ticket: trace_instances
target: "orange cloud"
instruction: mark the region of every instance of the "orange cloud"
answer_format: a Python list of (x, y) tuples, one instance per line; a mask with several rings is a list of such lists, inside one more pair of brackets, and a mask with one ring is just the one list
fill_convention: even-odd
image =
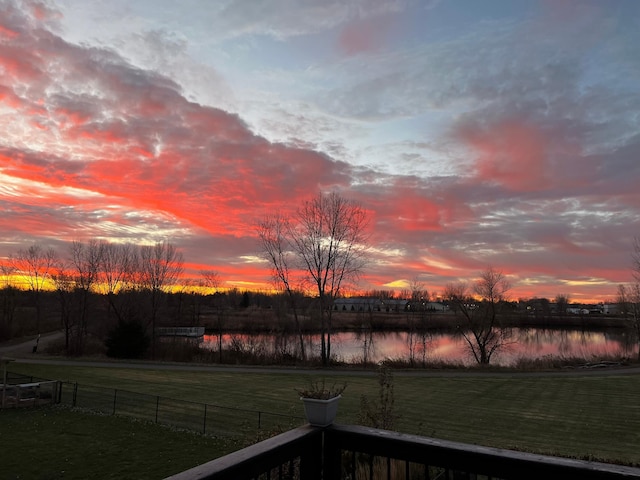
[(8, 39), (10, 39), (15, 38), (18, 34), (18, 32), (6, 26), (2, 25), (0, 25), (0, 37), (4, 37)]
[[(252, 225), (266, 212), (292, 209), (319, 191), (337, 190), (361, 202), (372, 215), (372, 260), (365, 277), (369, 284), (380, 285), (418, 277), (430, 289), (440, 290), (447, 281), (473, 276), (490, 263), (517, 278), (544, 277), (547, 287), (526, 283), (520, 291), (554, 294), (566, 291), (597, 292), (599, 278), (624, 279), (620, 259), (622, 231), (627, 234), (636, 217), (631, 213), (621, 221), (617, 213), (637, 204), (637, 142), (613, 154), (585, 155), (566, 140), (580, 137), (582, 130), (559, 120), (536, 124), (536, 114), (519, 111), (496, 121), (488, 107), (484, 122), (468, 123), (456, 129), (456, 139), (468, 147), (473, 156), (470, 169), (445, 177), (423, 178), (386, 174), (352, 166), (315, 151), (269, 141), (253, 132), (239, 115), (189, 101), (178, 84), (158, 73), (137, 68), (112, 51), (68, 43), (34, 19), (34, 11), (22, 14), (6, 3), (0, 9), (0, 126), (4, 130), (0, 150), (0, 228), (7, 243), (36, 238), (57, 242), (96, 237), (138, 242), (171, 237), (195, 265), (218, 269), (228, 282), (268, 283), (268, 268), (251, 258), (258, 248)], [(340, 42), (345, 53), (353, 54), (378, 48), (391, 27), (386, 18), (358, 20), (343, 30)], [(584, 216), (591, 205), (603, 206), (612, 216), (593, 220)], [(56, 19), (44, 12), (44, 20)]]

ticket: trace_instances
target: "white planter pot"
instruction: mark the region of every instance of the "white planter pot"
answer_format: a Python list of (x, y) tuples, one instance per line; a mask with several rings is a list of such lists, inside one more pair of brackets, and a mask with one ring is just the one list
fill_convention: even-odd
[(339, 395), (328, 400), (300, 397), (304, 404), (305, 415), (309, 424), (314, 426), (325, 427), (332, 424), (337, 414), (338, 402), (341, 396)]

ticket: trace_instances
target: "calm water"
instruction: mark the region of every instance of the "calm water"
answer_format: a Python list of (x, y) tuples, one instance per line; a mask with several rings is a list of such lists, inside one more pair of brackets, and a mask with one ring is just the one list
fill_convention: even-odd
[[(412, 359), (418, 363), (429, 361), (440, 361), (470, 364), (474, 363), (465, 346), (464, 338), (447, 333), (410, 334), (406, 332), (377, 332), (365, 334), (358, 332), (337, 332), (332, 334), (332, 355), (338, 359), (349, 363), (358, 362), (364, 359), (375, 363), (387, 359)], [(629, 339), (622, 331), (600, 332), (576, 330), (559, 330), (521, 329), (513, 328), (511, 335), (511, 343), (503, 350), (494, 354), (491, 361), (495, 365), (511, 365), (520, 358), (533, 359), (549, 356), (564, 357), (577, 357), (589, 360), (595, 356), (606, 355), (617, 355), (636, 356), (637, 347), (633, 339)], [(223, 334), (223, 348), (233, 348), (256, 352), (293, 352), (299, 342), (295, 336), (287, 337), (272, 335)], [(319, 356), (319, 335), (305, 336), (307, 350)], [(205, 335), (203, 345), (214, 350), (218, 349), (218, 337), (214, 335)]]

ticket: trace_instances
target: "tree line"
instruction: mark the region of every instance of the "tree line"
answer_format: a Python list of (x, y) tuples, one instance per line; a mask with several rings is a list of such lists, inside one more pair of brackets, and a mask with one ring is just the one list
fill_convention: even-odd
[(91, 240), (85, 243), (74, 241), (63, 256), (53, 249), (36, 244), (12, 254), (1, 266), (5, 284), (3, 290), (2, 329), (5, 334), (12, 331), (16, 312), (17, 281), (21, 281), (29, 294), (32, 307), (35, 311), (35, 330), (39, 333), (42, 327), (43, 315), (43, 297), (46, 292), (54, 292), (59, 304), (60, 323), (65, 334), (65, 349), (68, 354), (82, 354), (91, 316), (96, 314), (95, 303), (97, 298), (106, 302), (107, 317), (122, 325), (137, 323), (151, 330), (151, 338), (155, 338), (158, 315), (164, 293), (176, 283), (182, 272), (184, 260), (181, 252), (172, 244), (166, 241), (148, 245), (122, 244), (96, 240)]
[[(157, 325), (171, 315), (180, 320), (188, 288), (192, 288), (190, 306), (195, 319), (199, 316), (196, 288), (207, 288), (219, 294), (213, 297), (214, 325), (221, 349), (223, 332), (227, 326), (226, 309), (229, 303), (221, 301), (220, 279), (216, 270), (200, 271), (201, 279), (188, 281), (182, 278), (184, 258), (176, 246), (167, 241), (144, 245), (91, 240), (85, 243), (73, 241), (63, 255), (37, 244), (17, 252), (0, 265), (4, 286), (2, 290), (2, 318), (0, 324), (0, 337), (11, 335), (16, 309), (16, 278), (21, 278), (30, 298), (30, 306), (34, 311), (36, 331), (40, 332), (43, 314), (42, 299), (45, 292), (54, 292), (58, 302), (59, 320), (65, 334), (65, 349), (68, 354), (82, 354), (90, 319), (96, 316), (96, 303), (101, 302), (106, 324), (151, 335), (151, 357), (155, 357)], [(267, 302), (277, 318), (292, 317), (299, 343), (298, 354), (303, 361), (307, 356), (301, 313), (320, 329), (320, 359), (325, 366), (331, 359), (334, 301), (348, 291), (353, 291), (368, 259), (368, 213), (361, 205), (336, 193), (324, 194), (320, 193), (289, 214), (277, 212), (267, 216), (255, 226), (260, 248), (264, 257), (270, 264), (274, 283), (280, 293), (279, 300)], [(394, 291), (380, 290), (365, 293), (382, 299), (401, 298), (409, 300), (416, 313), (432, 299), (446, 303), (458, 320), (457, 328), (467, 344), (470, 355), (480, 364), (488, 364), (495, 353), (510, 343), (509, 330), (501, 319), (513, 305), (508, 296), (511, 286), (502, 271), (489, 266), (472, 282), (450, 283), (435, 297), (416, 279), (398, 295)], [(636, 239), (634, 249), (634, 282), (618, 287), (618, 302), (622, 311), (633, 319), (637, 334), (640, 339), (640, 242)], [(568, 295), (557, 295), (554, 303), (561, 316), (571, 301)], [(550, 302), (546, 299), (534, 299), (535, 312), (550, 311)], [(171, 298), (177, 312), (168, 314), (167, 298)], [(242, 303), (248, 303), (249, 291), (241, 294)]]

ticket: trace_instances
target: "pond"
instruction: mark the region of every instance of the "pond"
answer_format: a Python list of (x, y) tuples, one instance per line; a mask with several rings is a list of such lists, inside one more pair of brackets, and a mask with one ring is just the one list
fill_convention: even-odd
[[(331, 339), (331, 353), (337, 360), (349, 363), (372, 362), (376, 363), (387, 359), (410, 361), (420, 364), (424, 362), (440, 362), (470, 365), (475, 363), (469, 352), (465, 340), (461, 336), (445, 332), (410, 333), (406, 331), (388, 332), (349, 332), (333, 332)], [(535, 328), (512, 328), (510, 332), (509, 344), (494, 354), (490, 362), (495, 365), (512, 366), (520, 359), (531, 360), (548, 357), (581, 358), (586, 361), (603, 356), (624, 356), (633, 357), (637, 355), (637, 344), (622, 328), (605, 331), (539, 329)], [(298, 345), (298, 337), (263, 334), (232, 334), (226, 333), (222, 335), (223, 348), (247, 352), (272, 354), (276, 352), (293, 354)], [(320, 356), (320, 335), (305, 335), (306, 350)], [(203, 347), (217, 351), (219, 339), (217, 335), (204, 335)]]

